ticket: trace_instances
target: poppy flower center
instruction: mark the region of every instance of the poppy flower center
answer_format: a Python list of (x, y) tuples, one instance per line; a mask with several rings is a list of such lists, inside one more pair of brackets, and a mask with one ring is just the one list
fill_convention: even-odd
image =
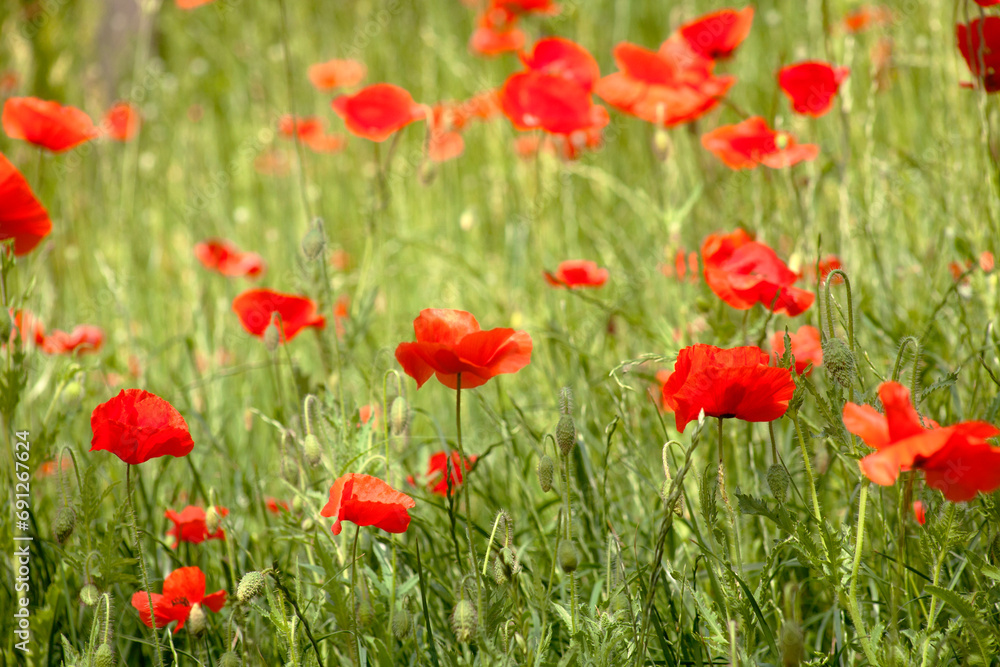
[(171, 604), (173, 606), (183, 606), (187, 607), (191, 606), (189, 600), (185, 597), (180, 597), (172, 599)]

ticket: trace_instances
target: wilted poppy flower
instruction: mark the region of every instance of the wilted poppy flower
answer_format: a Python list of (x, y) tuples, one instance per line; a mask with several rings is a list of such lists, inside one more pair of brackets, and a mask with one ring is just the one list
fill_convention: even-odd
[(814, 144), (798, 144), (794, 137), (786, 132), (771, 130), (763, 118), (756, 116), (734, 125), (722, 126), (703, 135), (701, 141), (703, 147), (710, 151), (732, 169), (755, 169), (760, 163), (772, 168), (781, 168), (791, 166), (800, 162), (815, 159), (819, 153), (819, 147)]
[(299, 331), (306, 327), (324, 328), (326, 323), (325, 317), (317, 314), (317, 304), (307, 297), (281, 293), (266, 289), (251, 289), (234, 298), (233, 309), (239, 317), (242, 325), (247, 332), (261, 338), (276, 313), (280, 316), (281, 340), (285, 342), (293, 339)]
[(289, 511), (289, 506), (287, 502), (278, 500), (273, 497), (265, 497), (265, 505), (268, 511), (274, 514), (279, 514), (283, 511)]
[(345, 138), (338, 134), (326, 134), (323, 121), (315, 116), (295, 118), (290, 115), (284, 115), (279, 120), (279, 133), (286, 138), (293, 138), (298, 137), (301, 142), (315, 152), (322, 153), (332, 153), (343, 149), (346, 144)]
[[(797, 331), (788, 335), (791, 342), (791, 352), (795, 361), (795, 373), (801, 375), (810, 364), (814, 367), (822, 366), (823, 356), (820, 333), (818, 329), (809, 325), (804, 325)], [(772, 337), (771, 347), (776, 359), (780, 361), (785, 353), (784, 331), (776, 331)]]
[(350, 521), (359, 526), (374, 526), (390, 533), (401, 533), (406, 531), (411, 520), (407, 510), (414, 507), (416, 503), (411, 497), (393, 489), (385, 482), (379, 479), (365, 474), (349, 473), (336, 480), (330, 490), (330, 499), (320, 512), (323, 517), (337, 517), (332, 529), (333, 534), (339, 535), (342, 529), (342, 521)]
[(210, 270), (215, 271), (225, 276), (236, 277), (242, 276), (252, 278), (260, 277), (265, 270), (266, 266), (261, 256), (256, 253), (240, 251), (238, 247), (227, 239), (211, 238), (198, 243), (194, 247), (194, 254), (204, 267)]
[[(453, 494), (462, 485), (464, 477), (460, 464), (461, 457), (458, 451), (453, 450), (450, 457), (443, 451), (432, 454), (428, 462), (427, 471), (420, 482), (430, 492), (437, 495), (446, 496), (448, 492), (448, 482), (446, 476), (446, 468), (450, 469), (451, 486)], [(466, 472), (470, 470), (478, 457), (472, 454), (466, 457), (464, 468)], [(410, 475), (407, 482), (416, 485), (417, 481)]]
[(149, 593), (140, 590), (132, 595), (131, 604), (139, 612), (142, 622), (148, 627), (153, 628), (153, 620), (149, 607), (149, 599), (152, 598), (153, 610), (157, 627), (161, 628), (174, 621), (178, 623), (175, 630), (181, 630), (192, 614), (204, 614), (203, 606), (217, 613), (225, 606), (227, 594), (224, 589), (205, 596), (206, 582), (204, 573), (196, 566), (176, 569), (167, 576), (163, 584), (163, 594)]
[(62, 152), (95, 138), (99, 133), (89, 116), (81, 110), (70, 106), (63, 106), (53, 101), (47, 101), (32, 97), (8, 98), (4, 105), (2, 120), (3, 127), (8, 136), (15, 139), (21, 139), (54, 152)]
[(987, 439), (1000, 435), (1000, 429), (986, 422), (964, 422), (943, 428), (928, 418), (922, 421), (911, 402), (908, 389), (895, 381), (880, 384), (878, 391), (884, 410), (884, 415), (870, 406), (846, 403), (843, 416), (845, 427), (877, 451), (858, 462), (862, 472), (874, 483), (885, 486), (893, 486), (901, 470), (921, 469), (925, 472), (928, 486), (941, 490), (947, 499), (953, 502), (970, 500), (979, 492), (989, 493), (1000, 487), (1000, 447), (989, 446)]
[(141, 124), (141, 118), (138, 108), (126, 102), (114, 104), (107, 112), (102, 122), (102, 126), (105, 136), (118, 141), (125, 142), (132, 140), (138, 134)]
[(182, 457), (190, 453), (194, 445), (185, 421), (178, 411), (167, 401), (151, 393), (138, 389), (124, 389), (116, 396), (95, 408), (91, 418), (93, 436), (90, 451), (110, 451), (128, 464), (138, 465), (152, 458), (168, 455)]
[(925, 525), (926, 519), (925, 509), (922, 502), (918, 500), (919, 501), (914, 501), (912, 506), (913, 508), (914, 516), (919, 525)]
[(56, 354), (91, 353), (99, 351), (104, 341), (104, 333), (101, 328), (91, 325), (78, 325), (69, 333), (59, 330), (54, 330), (45, 336), (41, 346), (43, 352), (47, 354)]
[(50, 233), (52, 226), (48, 213), (35, 197), (24, 176), (0, 152), (0, 201), (3, 205), (0, 209), (0, 241), (7, 239), (14, 239), (13, 251), (16, 256), (25, 255), (35, 248), (42, 239)]
[(893, 16), (891, 11), (887, 7), (866, 5), (856, 9), (848, 13), (844, 19), (844, 27), (849, 32), (855, 33), (875, 27), (888, 25), (892, 22)]
[(779, 85), (790, 99), (795, 112), (816, 117), (824, 115), (832, 108), (833, 98), (839, 90), (840, 85), (850, 72), (848, 67), (834, 67), (826, 63), (817, 61), (808, 61), (787, 66), (781, 69), (778, 75)]
[(956, 32), (958, 47), (972, 74), (981, 81), (983, 89), (989, 93), (1000, 91), (1000, 17), (989, 16), (984, 19), (976, 19), (970, 22), (968, 26), (961, 24), (956, 25)]
[(482, 332), (477, 321), (470, 313), (460, 310), (426, 309), (413, 321), (417, 342), (399, 344), (396, 350), (396, 358), (406, 373), (416, 380), (419, 388), (434, 374), (443, 385), (453, 389), (457, 389), (457, 375), (461, 374), (461, 388), (466, 389), (480, 386), (496, 375), (517, 372), (531, 361), (532, 340), (526, 332), (501, 327)]
[(473, 53), (484, 56), (494, 56), (523, 49), (526, 39), (526, 35), (517, 25), (517, 16), (502, 8), (491, 8), (482, 13), (477, 20), (477, 26), (469, 40), (469, 50)]
[(789, 370), (769, 365), (770, 356), (760, 348), (749, 346), (724, 349), (704, 344), (697, 344), (680, 350), (672, 373), (664, 383), (662, 393), (664, 403), (675, 415), (677, 429), (681, 431), (704, 410), (707, 417), (736, 418), (751, 422), (766, 422), (775, 420), (784, 415), (795, 390), (795, 383)]
[(725, 9), (707, 14), (680, 27), (678, 31), (694, 51), (707, 58), (715, 60), (728, 58), (737, 47), (743, 42), (750, 32), (754, 15), (754, 7), (748, 6), (741, 10)]
[[(176, 549), (180, 542), (186, 542), (198, 544), (208, 539), (225, 539), (225, 531), (220, 527), (214, 533), (209, 533), (206, 523), (206, 510), (200, 507), (188, 505), (179, 513), (173, 510), (166, 510), (165, 517), (174, 523), (173, 527), (168, 530), (166, 534), (174, 536), (176, 540), (173, 546)], [(228, 515), (229, 511), (226, 507), (216, 506), (215, 509), (221, 518)]]
[(572, 288), (589, 287), (595, 288), (601, 287), (606, 283), (609, 273), (607, 269), (598, 267), (595, 262), (584, 260), (568, 260), (560, 263), (555, 273), (545, 271), (544, 275), (547, 282), (554, 287)]
[(767, 246), (754, 240), (741, 228), (728, 235), (714, 234), (706, 238), (701, 249), (702, 261), (706, 282), (715, 294), (729, 305), (740, 310), (746, 310), (759, 303), (776, 313), (794, 316), (801, 314), (811, 306), (815, 297), (813, 293), (791, 286), (799, 277)]
[(368, 86), (352, 96), (343, 95), (332, 101), (333, 110), (345, 121), (347, 129), (357, 136), (381, 143), (394, 133), (413, 122), (424, 118), (424, 109), (414, 101), (409, 92), (396, 85), (383, 83)]
[(312, 65), (308, 70), (308, 77), (313, 86), (319, 90), (330, 90), (345, 87), (351, 87), (360, 83), (366, 77), (367, 69), (363, 63), (352, 59), (335, 59), (325, 62)]

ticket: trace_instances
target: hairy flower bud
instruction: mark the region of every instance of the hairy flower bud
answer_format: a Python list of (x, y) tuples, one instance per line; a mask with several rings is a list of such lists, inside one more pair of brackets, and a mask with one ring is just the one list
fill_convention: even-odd
[(543, 492), (548, 492), (552, 489), (552, 485), (554, 470), (554, 462), (552, 458), (544, 453), (539, 459), (537, 466), (537, 473), (539, 484)]
[(830, 337), (823, 343), (823, 365), (835, 382), (844, 388), (849, 388), (853, 385), (855, 374), (855, 358), (847, 344), (839, 338)]
[(114, 663), (114, 658), (112, 650), (109, 644), (105, 643), (99, 646), (94, 655), (93, 661), (92, 663), (93, 667), (113, 667)]
[(375, 621), (375, 610), (370, 598), (367, 586), (360, 584), (355, 589), (356, 602), (355, 607), (355, 611), (358, 625), (363, 628), (370, 626)]
[(471, 601), (464, 599), (460, 599), (454, 609), (451, 618), (451, 623), (453, 631), (457, 639), (461, 643), (468, 643), (475, 633), (477, 625), (477, 614), (476, 609)]
[(311, 467), (317, 467), (320, 463), (322, 459), (322, 453), (320, 444), (318, 439), (314, 434), (310, 433), (305, 437), (303, 445), (303, 452), (305, 460)]
[(210, 535), (215, 533), (219, 528), (221, 521), (221, 517), (215, 506), (210, 506), (206, 512), (205, 521), (206, 530)]
[(76, 513), (72, 506), (63, 506), (57, 512), (54, 523), (54, 531), (57, 542), (61, 545), (65, 543), (72, 533), (75, 527), (76, 519)]
[(202, 607), (201, 603), (195, 603), (192, 607), (187, 620), (186, 628), (191, 635), (196, 637), (202, 634), (205, 630), (207, 626), (207, 615)]
[(391, 630), (394, 636), (401, 641), (407, 637), (410, 631), (412, 622), (411, 616), (407, 610), (404, 608), (394, 613)]
[(314, 261), (320, 257), (326, 244), (325, 234), (324, 236), (321, 220), (317, 219), (313, 223), (310, 229), (303, 238), (301, 242), (301, 249), (306, 258), (310, 261)]
[(773, 496), (780, 503), (784, 502), (789, 484), (789, 476), (784, 466), (778, 462), (769, 467), (767, 474), (767, 482)]
[(237, 587), (237, 598), (239, 602), (244, 604), (249, 602), (263, 592), (264, 584), (264, 577), (262, 573), (257, 571), (251, 571), (244, 574)]
[(226, 651), (219, 659), (216, 667), (240, 667), (241, 664), (239, 656), (233, 651)]
[(561, 569), (567, 573), (573, 573), (577, 568), (579, 563), (579, 559), (575, 543), (571, 540), (564, 540), (559, 544), (558, 555), (558, 559)]
[(568, 456), (572, 450), (575, 443), (576, 437), (575, 425), (572, 416), (565, 414), (560, 418), (556, 428), (556, 442), (563, 456)]
[(94, 584), (87, 584), (80, 590), (80, 599), (86, 606), (91, 607), (96, 605), (100, 596), (99, 590), (97, 588)]
[(263, 342), (268, 352), (274, 352), (277, 348), (281, 340), (281, 334), (276, 324), (272, 321), (266, 328), (263, 335)]
[(404, 397), (398, 396), (393, 401), (390, 407), (390, 412), (389, 421), (392, 434), (397, 435), (404, 433), (408, 425), (410, 417), (408, 403)]

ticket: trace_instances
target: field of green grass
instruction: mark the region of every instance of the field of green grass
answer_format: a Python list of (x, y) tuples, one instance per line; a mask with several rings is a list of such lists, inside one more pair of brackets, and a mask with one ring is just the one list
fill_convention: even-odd
[[(427, 108), (493, 91), (526, 66), (513, 52), (487, 59), (469, 51), (482, 7), (453, 0), (217, 0), (186, 11), (170, 0), (15, 0), (0, 5), (0, 103), (31, 96), (84, 110), (97, 124), (114, 102), (129, 102), (141, 117), (141, 130), (128, 142), (99, 137), (58, 154), (0, 132), (0, 149), (50, 215), (52, 230), (30, 253), (1, 252), (0, 375), (5, 511), (0, 514), (0, 665), (435, 665), (1000, 665), (1000, 447), (990, 432), (942, 463), (954, 441), (921, 452), (888, 484), (860, 465), (873, 440), (844, 421), (848, 402), (883, 411), (878, 387), (889, 380), (906, 386), (923, 426), (1000, 421), (1000, 270), (1000, 106), (975, 78), (956, 44), (956, 25), (1000, 12), (968, 0), (889, 0), (863, 29), (848, 30), (844, 18), (862, 6), (849, 0), (757, 0), (750, 34), (714, 71), (737, 79), (719, 105), (693, 121), (665, 129), (611, 107), (601, 143), (571, 160), (551, 149), (520, 156), (514, 141), (545, 140), (543, 131), (518, 132), (503, 112), (465, 125), (463, 154), (439, 163), (427, 158), (428, 121), (417, 120), (380, 144), (349, 133), (330, 101), (380, 82), (399, 85)], [(826, 361), (794, 379), (795, 395), (771, 421), (696, 415), (681, 432), (661, 389), (682, 350), (694, 345), (770, 347), (805, 324), (821, 329)], [(562, 36), (590, 51), (605, 77), (619, 70), (611, 51), (625, 40), (654, 50), (681, 25), (729, 5), (716, 1), (563, 0), (558, 13), (527, 13), (517, 19), (530, 47), (541, 37)], [(476, 388), (463, 370), (458, 392), (432, 377), (419, 388), (397, 347), (418, 340), (413, 323), (425, 308), (467, 310), (485, 330), (506, 326), (530, 337), (530, 354)], [(816, 301), (795, 317), (769, 310), (770, 300), (739, 311), (708, 286), (701, 249), (708, 236), (740, 229), (774, 252)], [(102, 424), (95, 410), (125, 389), (150, 391), (179, 411), (194, 444), (189, 453), (127, 465), (110, 451), (90, 451)], [(819, 149), (816, 158), (783, 168), (732, 169), (702, 145), (702, 135), (753, 116)], [(235, 297), (254, 287), (310, 297), (327, 323), (282, 341), (276, 328), (251, 336), (232, 307)], [(341, 519), (322, 515), (335, 481), (350, 473), (371, 475), (412, 499), (406, 530), (380, 530), (374, 500)], [(225, 606), (146, 626), (139, 610), (176, 570), (195, 566), (204, 573), (207, 593), (226, 591)], [(775, 73), (807, 59), (850, 68), (826, 115), (795, 114)], [(194, 247), (209, 238), (227, 239), (267, 263), (259, 277), (226, 276), (202, 266)], [(104, 332), (100, 349), (58, 353), (28, 334), (28, 312), (51, 333), (88, 324)], [(320, 152), (278, 130), (286, 114), (317, 117), (346, 141), (341, 151)], [(367, 77), (347, 90), (317, 91), (307, 75), (309, 66), (338, 57), (363, 62)], [(562, 289), (543, 275), (580, 258), (609, 271), (600, 288)], [(191, 506), (211, 510), (196, 539), (175, 541), (167, 513)], [(429, 474), (428, 464), (463, 460), (463, 475)], [(0, 239), (16, 205), (0, 186)], [(697, 255), (698, 264), (678, 276), (677, 253)], [(823, 280), (817, 266), (832, 256), (842, 269)], [(958, 502), (946, 484), (980, 485)], [(698, 391), (725, 393), (721, 375)], [(936, 484), (945, 465), (960, 479)]]

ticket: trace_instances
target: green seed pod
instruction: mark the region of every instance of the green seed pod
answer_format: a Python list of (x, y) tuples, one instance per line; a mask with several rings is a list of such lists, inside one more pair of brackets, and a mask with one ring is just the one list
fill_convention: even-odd
[(318, 438), (314, 435), (310, 433), (304, 438), (303, 449), (304, 457), (307, 463), (312, 467), (316, 467), (320, 464), (322, 457), (322, 453), (320, 444)]
[(780, 631), (780, 645), (781, 651), (782, 667), (797, 667), (801, 664), (804, 654), (804, 635), (801, 626), (797, 623), (787, 619), (782, 625)]
[(281, 334), (276, 324), (272, 322), (266, 328), (263, 335), (263, 342), (268, 352), (274, 352), (278, 346), (281, 340)]
[(263, 573), (256, 571), (251, 571), (244, 574), (237, 587), (237, 598), (240, 603), (246, 604), (263, 592), (265, 583)]
[(93, 667), (113, 667), (114, 663), (114, 657), (110, 644), (104, 643), (99, 646), (94, 655), (92, 663)]
[(779, 463), (775, 463), (768, 468), (767, 475), (767, 482), (773, 496), (780, 504), (784, 502), (789, 484), (789, 476), (784, 466)]
[(503, 586), (509, 582), (509, 577), (507, 569), (501, 557), (499, 555), (494, 559), (493, 576), (495, 581), (498, 586)]
[(307, 517), (301, 522), (300, 527), (303, 532), (308, 532), (312, 531), (315, 526), (315, 521), (311, 518)]
[(404, 433), (409, 423), (410, 416), (408, 403), (404, 397), (398, 396), (393, 401), (390, 408), (390, 414), (389, 421), (392, 434), (397, 435)]
[(572, 450), (576, 440), (576, 436), (575, 425), (572, 417), (567, 414), (561, 416), (556, 428), (556, 442), (563, 456), (568, 456)]
[(214, 534), (219, 528), (221, 521), (221, 517), (215, 506), (210, 506), (206, 512), (205, 523), (206, 529), (209, 535)]
[(192, 607), (187, 620), (185, 627), (192, 636), (197, 637), (201, 635), (205, 630), (207, 626), (207, 616), (200, 603), (195, 603)]
[(827, 370), (833, 380), (843, 388), (850, 388), (853, 384), (855, 373), (855, 358), (847, 344), (839, 338), (832, 337), (826, 339), (823, 345), (823, 365)]
[(99, 600), (100, 594), (96, 586), (92, 584), (86, 584), (81, 590), (80, 595), (80, 599), (86, 606), (91, 607), (95, 606)]
[(537, 473), (539, 484), (543, 492), (549, 492), (552, 488), (552, 484), (554, 472), (554, 462), (552, 458), (544, 453), (539, 459), (537, 466)]
[(471, 601), (464, 599), (460, 599), (456, 605), (452, 613), (451, 622), (453, 631), (457, 639), (461, 643), (468, 643), (475, 634), (477, 625), (477, 613), (475, 607)]
[(216, 667), (240, 667), (241, 664), (239, 656), (233, 651), (226, 651), (219, 659)]
[(54, 531), (57, 542), (61, 545), (65, 543), (72, 533), (75, 527), (76, 519), (76, 513), (72, 506), (63, 506), (57, 512), (54, 524)]
[(310, 261), (314, 261), (320, 257), (326, 244), (326, 241), (320, 221), (316, 220), (301, 241), (301, 249), (306, 258)]
[(567, 573), (573, 573), (577, 568), (579, 563), (579, 559), (576, 547), (572, 540), (564, 540), (560, 542), (558, 553), (558, 558), (561, 569)]
[(398, 611), (394, 614), (391, 628), (394, 636), (401, 641), (405, 639), (410, 633), (412, 623), (411, 616), (405, 608)]

